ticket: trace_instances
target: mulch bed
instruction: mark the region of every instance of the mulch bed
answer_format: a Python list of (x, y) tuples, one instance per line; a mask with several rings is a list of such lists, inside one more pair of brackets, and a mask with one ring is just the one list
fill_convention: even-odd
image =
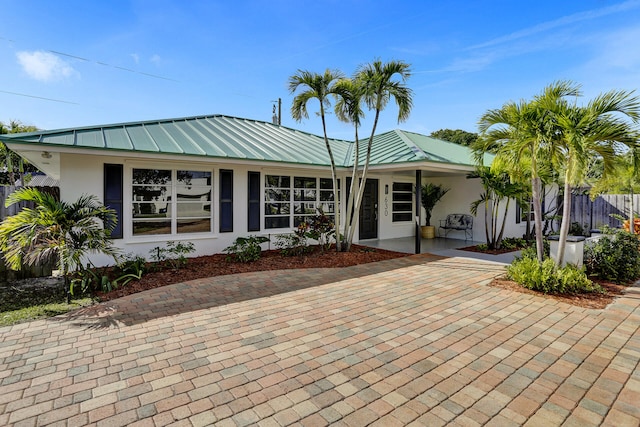
[(501, 277), (493, 280), (489, 285), (495, 287), (521, 293), (540, 296), (546, 298), (550, 298), (562, 302), (583, 308), (600, 309), (605, 309), (617, 297), (623, 294), (625, 289), (630, 284), (617, 284), (596, 279), (591, 279), (596, 283), (600, 284), (607, 292), (603, 294), (599, 293), (577, 294), (546, 294), (526, 288), (513, 281)]
[(98, 293), (98, 297), (102, 302), (150, 289), (171, 284), (192, 280), (209, 277), (259, 271), (296, 269), (305, 268), (339, 268), (403, 257), (411, 254), (390, 251), (376, 248), (370, 248), (358, 245), (352, 245), (350, 252), (336, 252), (334, 248), (323, 252), (317, 247), (312, 248), (312, 252), (301, 256), (283, 256), (279, 250), (263, 251), (260, 259), (253, 262), (244, 263), (227, 261), (227, 254), (218, 254), (193, 258), (189, 258), (187, 265), (180, 269), (168, 269), (146, 272), (139, 281), (131, 281), (125, 286), (114, 290), (108, 293)]
[(509, 249), (503, 249), (505, 248), (497, 249), (487, 249), (483, 250), (478, 248), (478, 246), (467, 246), (469, 247), (460, 248), (460, 250), (468, 251), (470, 252), (483, 253), (488, 254), (495, 255), (513, 252), (517, 251), (522, 249), (523, 248)]

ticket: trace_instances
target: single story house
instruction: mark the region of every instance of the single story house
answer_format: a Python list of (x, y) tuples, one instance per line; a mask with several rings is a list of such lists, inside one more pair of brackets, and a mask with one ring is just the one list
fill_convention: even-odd
[[(61, 199), (73, 201), (83, 194), (94, 194), (118, 213), (118, 226), (113, 235), (117, 245), (127, 252), (148, 256), (150, 250), (169, 241), (189, 241), (195, 244), (197, 255), (220, 253), (237, 238), (252, 235), (270, 236), (290, 232), (319, 206), (328, 214), (335, 213), (330, 166), (323, 137), (266, 122), (219, 115), (211, 115), (1, 135), (1, 141), (59, 182)], [(432, 226), (449, 213), (469, 213), (470, 203), (478, 198), (482, 190), (479, 180), (466, 178), (475, 168), (469, 148), (412, 132), (394, 130), (374, 136), (370, 169), (355, 241), (415, 236), (416, 230), (416, 183), (434, 182), (452, 189), (434, 209)], [(330, 139), (338, 170), (341, 212), (345, 211), (354, 147), (353, 141)], [(522, 236), (525, 224), (514, 218), (508, 221), (507, 235)], [(473, 241), (484, 241), (484, 224), (481, 216), (474, 226)]]

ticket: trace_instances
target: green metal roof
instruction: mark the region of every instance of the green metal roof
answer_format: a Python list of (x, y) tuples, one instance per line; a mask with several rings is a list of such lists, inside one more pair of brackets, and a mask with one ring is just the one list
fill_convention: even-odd
[[(430, 162), (470, 166), (475, 165), (471, 150), (467, 147), (412, 132), (398, 130), (394, 130), (374, 136), (371, 157), (371, 165), (381, 165), (410, 162)], [(360, 163), (363, 164), (368, 138), (360, 142)], [(484, 158), (490, 163), (491, 156)]]
[[(126, 123), (69, 129), (64, 129), (17, 134), (0, 135), (0, 141), (10, 143), (37, 144), (54, 147), (72, 147), (88, 149), (114, 150), (145, 153), (171, 154), (226, 158), (271, 161), (320, 165), (328, 165), (329, 161), (323, 138), (318, 136), (265, 122), (218, 115)], [(330, 140), (336, 159), (345, 159), (351, 145), (350, 141)]]
[[(166, 154), (267, 161), (324, 166), (330, 164), (323, 137), (266, 122), (219, 115), (210, 115), (152, 121), (125, 123), (68, 129), (64, 129), (17, 134), (0, 135), (0, 141), (18, 144), (37, 144), (45, 150), (54, 151), (54, 147), (66, 147), (146, 153)], [(406, 131), (395, 130), (374, 136), (371, 166), (421, 161), (448, 163), (469, 166), (474, 165), (469, 148)], [(348, 167), (353, 163), (353, 141), (329, 139), (337, 165)], [(367, 139), (361, 143), (361, 165), (364, 160)]]

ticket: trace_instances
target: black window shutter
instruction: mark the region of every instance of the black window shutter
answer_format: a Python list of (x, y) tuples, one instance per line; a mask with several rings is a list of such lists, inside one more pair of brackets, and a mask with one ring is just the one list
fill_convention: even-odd
[(260, 180), (260, 172), (248, 172), (248, 231), (260, 231), (260, 205), (261, 201)]
[(104, 202), (105, 206), (116, 211), (117, 222), (116, 226), (111, 233), (111, 238), (118, 239), (123, 237), (123, 165), (119, 164), (104, 164)]
[(233, 170), (220, 170), (220, 232), (233, 232)]

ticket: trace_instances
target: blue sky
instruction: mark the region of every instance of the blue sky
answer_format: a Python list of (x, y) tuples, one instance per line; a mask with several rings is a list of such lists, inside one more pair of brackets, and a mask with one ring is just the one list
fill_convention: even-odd
[[(597, 0), (479, 1), (377, 1), (351, 0), (327, 1), (241, 0), (229, 1), (163, 0), (57, 1), (3, 0), (3, 21), (0, 31), (0, 51), (4, 60), (0, 69), (0, 121), (14, 120), (48, 129), (198, 115), (220, 114), (271, 121), (273, 100), (282, 97), (282, 125), (320, 134), (320, 119), (313, 115), (297, 124), (289, 113), (292, 97), (287, 90), (287, 78), (299, 69), (321, 72), (330, 67), (351, 75), (359, 65), (374, 60), (400, 59), (411, 64), (413, 73), (407, 84), (414, 90), (414, 106), (409, 120), (397, 125), (395, 105), (384, 110), (378, 128), (380, 132), (397, 128), (426, 134), (442, 128), (476, 131), (477, 120), (487, 109), (498, 108), (509, 100), (529, 99), (554, 80), (567, 79), (582, 85), (586, 99), (612, 89), (636, 90), (640, 84), (640, 0), (618, 1)], [(353, 130), (330, 116), (327, 130), (331, 137), (352, 139)], [(361, 134), (370, 132), (372, 112), (364, 123)], [(317, 104), (309, 104), (310, 113), (317, 111)]]

